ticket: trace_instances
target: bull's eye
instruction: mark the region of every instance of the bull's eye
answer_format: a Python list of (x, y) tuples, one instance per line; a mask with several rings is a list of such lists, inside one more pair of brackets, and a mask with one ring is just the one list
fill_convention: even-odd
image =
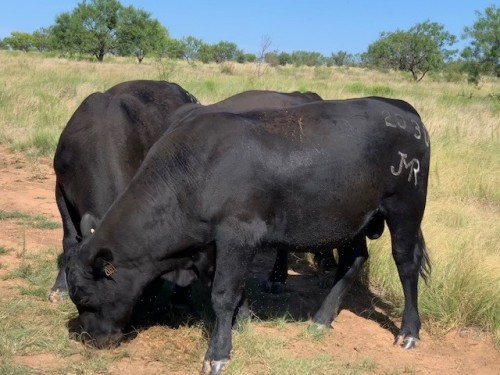
[(88, 305), (90, 302), (90, 296), (82, 296), (80, 299), (80, 304), (84, 305)]

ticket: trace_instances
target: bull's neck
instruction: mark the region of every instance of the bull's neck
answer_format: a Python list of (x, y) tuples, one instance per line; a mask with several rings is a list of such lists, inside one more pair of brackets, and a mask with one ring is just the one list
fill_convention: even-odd
[(118, 264), (124, 265), (128, 268), (136, 268), (144, 272), (152, 273), (158, 276), (169, 269), (171, 263), (169, 259), (178, 257), (180, 252), (187, 247), (194, 246), (190, 241), (194, 241), (198, 236), (192, 234), (186, 230), (185, 207), (180, 207), (177, 193), (168, 184), (156, 181), (154, 188), (145, 184), (131, 184), (108, 212), (103, 221), (100, 233), (104, 240), (112, 250), (115, 255)]

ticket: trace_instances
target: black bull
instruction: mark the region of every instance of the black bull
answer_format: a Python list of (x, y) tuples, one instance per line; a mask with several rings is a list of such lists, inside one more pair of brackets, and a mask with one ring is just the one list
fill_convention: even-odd
[[(78, 244), (96, 225), (116, 198), (125, 188), (136, 172), (148, 151), (175, 119), (165, 120), (182, 106), (176, 116), (185, 116), (199, 109), (207, 110), (230, 106), (233, 111), (242, 111), (257, 108), (283, 107), (322, 100), (316, 93), (284, 93), (256, 90), (244, 92), (207, 107), (200, 105), (195, 97), (176, 84), (163, 81), (138, 80), (121, 83), (102, 93), (95, 93), (86, 98), (72, 116), (60, 137), (54, 159), (54, 167), (56, 175), (56, 200), (63, 224), (63, 247), (64, 253)], [(67, 290), (63, 264), (49, 295), (49, 301), (59, 301)], [(184, 285), (190, 280), (191, 273), (183, 272), (180, 276), (170, 275), (177, 282)]]
[(318, 102), (280, 110), (263, 110), (237, 114), (223, 112), (198, 114), (176, 124), (154, 145), (132, 181), (106, 214), (93, 236), (84, 240), (77, 251), (70, 253), (67, 268), (69, 293), (79, 312), (75, 331), (85, 331), (97, 347), (119, 342), (135, 302), (145, 286), (158, 276), (175, 268), (179, 261), (214, 245), (216, 250), (215, 273), (211, 292), (216, 321), (204, 362), (204, 372), (218, 373), (228, 362), (231, 348), (231, 326), (235, 309), (244, 297), (243, 286), (248, 267), (257, 249), (277, 246), (289, 250), (339, 248), (350, 252), (354, 260), (351, 266), (334, 286), (313, 319), (314, 324), (330, 326), (346, 287), (367, 258), (366, 229), (374, 215), (382, 215), (391, 234), (392, 252), (403, 287), (405, 304), (402, 323), (397, 339), (403, 338), (404, 347), (412, 347), (419, 337), (420, 321), (417, 306), (418, 277), (428, 273), (428, 259), (420, 226), (425, 207), (430, 155), (428, 134), (415, 110), (404, 101), (376, 98), (351, 100)]
[[(103, 93), (93, 93), (85, 99), (75, 112), (61, 134), (54, 158), (54, 168), (56, 175), (56, 186), (55, 193), (57, 205), (62, 219), (64, 235), (63, 240), (63, 248), (64, 252), (77, 245), (86, 233), (82, 233), (81, 222), (90, 217), (94, 220), (100, 219), (118, 195), (125, 189), (152, 145), (159, 139), (166, 129), (165, 118), (182, 105), (189, 103), (198, 103), (197, 99), (177, 84), (164, 81), (136, 80), (118, 84)], [(48, 299), (56, 302), (66, 290), (64, 268), (62, 266)]]

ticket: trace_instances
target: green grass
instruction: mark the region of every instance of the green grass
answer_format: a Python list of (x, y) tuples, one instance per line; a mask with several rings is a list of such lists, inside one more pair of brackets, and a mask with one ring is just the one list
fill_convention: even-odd
[[(439, 249), (430, 248), (433, 262), (432, 274), (428, 285), (421, 281), (419, 291), (419, 310), (423, 320), (431, 330), (436, 329), (447, 331), (457, 327), (474, 327), (492, 333), (495, 341), (500, 344), (500, 289), (493, 286), (500, 285), (500, 274), (495, 264), (491, 264), (472, 250), (476, 245), (477, 237), (469, 239), (459, 235), (454, 241), (451, 249), (445, 248), (442, 255), (435, 255)], [(369, 251), (370, 255), (368, 266), (365, 270), (365, 277), (378, 286), (377, 290), (381, 290), (384, 300), (393, 304), (395, 316), (401, 316), (403, 305), (402, 289), (391, 254), (387, 236), (382, 240), (371, 242)], [(451, 226), (450, 231), (461, 231), (460, 227)], [(499, 255), (494, 252), (492, 259)]]
[(38, 288), (47, 290), (53, 285), (50, 285), (53, 281), (55, 269), (57, 262), (54, 261), (60, 253), (57, 249), (50, 248), (43, 251), (34, 253), (23, 251), (17, 255), (21, 261), (20, 265), (7, 274), (4, 278), (7, 279), (12, 279), (19, 278), (24, 279), (29, 283), (31, 288)]
[(0, 358), (0, 374), (5, 375), (30, 375), (34, 372), (32, 370), (23, 366), (16, 364), (15, 364), (10, 361), (6, 359), (2, 358), (1, 360)]
[(3, 246), (0, 246), (0, 255), (2, 255), (6, 254), (11, 251), (11, 250)]
[(61, 228), (61, 224), (46, 218), (46, 217), (39, 215), (33, 215), (15, 211), (10, 211), (0, 210), (0, 220), (14, 220), (20, 223), (29, 227), (40, 229), (56, 229)]
[(394, 90), (387, 86), (383, 85), (373, 85), (375, 86), (368, 85), (358, 82), (348, 85), (348, 90), (354, 94), (365, 96), (390, 96), (388, 97), (394, 96)]

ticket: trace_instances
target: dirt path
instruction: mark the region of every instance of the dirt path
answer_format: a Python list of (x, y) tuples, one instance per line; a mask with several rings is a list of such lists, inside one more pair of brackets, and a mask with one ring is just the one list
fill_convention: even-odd
[[(500, 353), (487, 337), (467, 330), (451, 332), (444, 337), (431, 336), (423, 329), (421, 340), (416, 350), (406, 351), (390, 345), (393, 338), (392, 332), (399, 323), (390, 319), (380, 307), (374, 307), (370, 302), (373, 297), (368, 290), (349, 298), (350, 302), (336, 320), (332, 334), (327, 338), (318, 342), (301, 340), (298, 326), (291, 324), (284, 330), (255, 324), (254, 331), (267, 335), (297, 337), (284, 349), (293, 357), (329, 353), (344, 362), (370, 359), (378, 365), (371, 373), (393, 373), (395, 368), (400, 373), (435, 374), (500, 374)], [(20, 154), (12, 154), (0, 145), (0, 210), (44, 216), (53, 220), (60, 220), (54, 200), (54, 176), (49, 159), (34, 167)], [(302, 319), (313, 310), (323, 292), (311, 292), (319, 289), (315, 285), (314, 275), (309, 274), (290, 275), (287, 293), (280, 296), (267, 295), (254, 301), (253, 308), (263, 316), (274, 309), (280, 312), (290, 309), (294, 318)], [(20, 252), (24, 248), (34, 252), (51, 247), (60, 248), (62, 231), (25, 228), (12, 221), (0, 221), (0, 245)], [(118, 363), (110, 373), (130, 374), (157, 373), (150, 362), (135, 358)], [(255, 282), (269, 271), (271, 259), (261, 257), (252, 265)], [(40, 362), (41, 355), (45, 362), (50, 362), (47, 358), (56, 354), (47, 353), (14, 358), (18, 363), (29, 366)], [(16, 257), (9, 254), (2, 254), (0, 258), (2, 264), (8, 266), (0, 269), (0, 276), (19, 265)], [(129, 344), (134, 352), (146, 352), (151, 344), (141, 334)], [(0, 281), (0, 299), (13, 294), (12, 280)]]

